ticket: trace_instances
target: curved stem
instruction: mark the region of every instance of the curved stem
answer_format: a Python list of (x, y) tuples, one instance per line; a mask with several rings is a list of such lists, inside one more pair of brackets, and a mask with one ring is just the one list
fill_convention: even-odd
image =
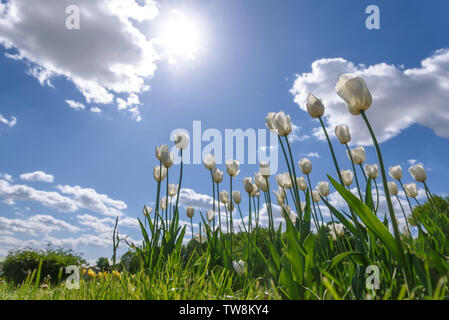
[(181, 148), (180, 153), (181, 159), (180, 168), (180, 172), (178, 188), (176, 203), (175, 208), (175, 214), (179, 217), (178, 209), (178, 205), (180, 193), (182, 181), (183, 167), (183, 151)]
[(325, 134), (327, 140), (331, 153), (339, 179), (341, 185), (344, 185), (341, 175), (340, 171), (333, 147), (328, 134), (321, 117), (318, 118)]
[(380, 203), (379, 196), (379, 192), (377, 183), (376, 179), (373, 179), (375, 184), (376, 192), (376, 205), (375, 212), (377, 217), (377, 214), (379, 206), (379, 201)]
[(364, 203), (360, 188), (358, 180), (358, 176), (356, 170), (353, 160), (352, 154), (350, 148), (349, 150), (348, 144), (345, 144), (345, 146), (349, 155), (351, 163), (354, 173), (354, 175), (360, 200)]
[(406, 223), (407, 228), (410, 235), (410, 236), (412, 235), (410, 226), (409, 225), (407, 217), (405, 211), (399, 198), (397, 194), (396, 197), (396, 198), (400, 206), (403, 213), (404, 218)]
[(318, 234), (319, 226), (317, 221), (318, 221), (317, 213), (316, 212), (315, 201), (313, 201), (312, 192), (312, 188), (310, 178), (308, 173), (306, 176), (308, 181), (309, 187), (310, 192), (309, 192), (311, 199), (311, 200), (313, 207), (313, 213), (315, 214), (312, 214), (313, 219), (316, 226), (317, 232)]

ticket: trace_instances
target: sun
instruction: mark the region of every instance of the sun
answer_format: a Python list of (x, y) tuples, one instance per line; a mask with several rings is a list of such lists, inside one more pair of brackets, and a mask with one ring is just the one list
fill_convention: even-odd
[(165, 49), (169, 59), (176, 59), (176, 57), (182, 57), (188, 59), (194, 59), (201, 46), (201, 42), (202, 38), (201, 31), (197, 23), (190, 19), (183, 13), (173, 9), (170, 16), (162, 27), (162, 34), (160, 38), (161, 43)]

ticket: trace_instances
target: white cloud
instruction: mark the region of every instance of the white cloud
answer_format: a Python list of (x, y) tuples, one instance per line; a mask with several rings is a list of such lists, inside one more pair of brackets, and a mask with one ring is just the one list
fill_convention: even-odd
[(38, 182), (45, 182), (52, 183), (54, 180), (54, 176), (41, 171), (37, 171), (30, 173), (26, 173), (19, 175), (20, 179), (27, 181)]
[(310, 139), (310, 135), (305, 134), (301, 134), (302, 129), (300, 126), (293, 124), (292, 125), (292, 131), (288, 136), (289, 141), (293, 143), (294, 142), (299, 141), (297, 142), (302, 142), (307, 140)]
[(8, 126), (8, 127), (12, 127), (16, 125), (17, 123), (17, 118), (15, 116), (11, 116), (10, 119), (11, 120), (6, 119), (3, 115), (0, 114), (0, 123), (2, 123)]
[(318, 152), (310, 152), (308, 153), (304, 153), (300, 155), (303, 156), (310, 158), (320, 158), (320, 156)]
[(102, 111), (100, 108), (96, 107), (91, 107), (90, 110), (91, 112), (96, 113), (101, 113)]
[[(5, 53), (6, 57), (22, 61), (28, 65), (28, 73), (37, 78), (42, 85), (52, 86), (52, 78), (62, 76), (73, 82), (86, 99), (87, 103), (108, 104), (113, 102), (118, 94), (133, 95), (148, 90), (146, 80), (152, 77), (156, 68), (155, 62), (160, 59), (151, 40), (141, 31), (148, 27), (145, 23), (154, 19), (159, 13), (157, 2), (149, 0), (138, 1), (134, 0), (79, 0), (75, 3), (80, 9), (80, 30), (66, 30), (65, 23), (68, 16), (65, 12), (66, 7), (74, 3), (70, 0), (53, 0), (50, 5), (48, 0), (15, 0), (0, 4), (0, 42), (7, 49), (13, 51)], [(66, 101), (71, 107), (76, 106), (80, 109), (80, 105), (72, 104)]]
[(4, 217), (0, 217), (0, 234), (4, 234), (11, 235), (16, 232), (25, 233), (32, 236), (36, 236), (40, 233), (44, 233), (48, 234), (54, 231), (60, 231), (79, 232), (80, 228), (72, 225), (62, 220), (57, 219), (49, 215), (35, 215), (25, 219), (9, 219)]
[[(396, 136), (403, 130), (416, 123), (433, 129), (436, 134), (442, 137), (449, 138), (449, 110), (446, 105), (449, 98), (449, 50), (441, 49), (431, 56), (423, 60), (419, 68), (406, 69), (384, 63), (368, 66), (355, 64), (342, 58), (326, 59), (321, 59), (312, 63), (312, 72), (298, 75), (291, 90), (295, 102), (306, 112), (306, 98), (310, 91), (322, 100), (326, 107), (325, 117), (327, 122), (329, 133), (333, 134), (335, 126), (344, 123), (349, 125), (353, 137), (352, 144), (371, 145), (371, 139), (368, 131), (360, 116), (353, 116), (348, 112), (344, 103), (335, 93), (334, 88), (340, 75), (347, 73), (351, 73), (364, 78), (373, 96), (373, 106), (366, 112), (379, 141), (383, 142)], [(324, 140), (322, 131), (317, 129), (314, 133)]]
[(69, 106), (69, 107), (74, 109), (77, 110), (84, 110), (85, 108), (85, 106), (81, 103), (76, 101), (70, 100), (65, 100), (65, 101)]

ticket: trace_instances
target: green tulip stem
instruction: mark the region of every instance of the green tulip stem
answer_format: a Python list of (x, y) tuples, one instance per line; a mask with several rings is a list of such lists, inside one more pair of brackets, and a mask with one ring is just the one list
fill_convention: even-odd
[(345, 144), (345, 146), (348, 152), (350, 159), (351, 163), (354, 173), (354, 177), (356, 182), (357, 188), (359, 195), (360, 200), (364, 203), (363, 198), (360, 188), (358, 180), (358, 176), (356, 170), (352, 155), (351, 151), (349, 148), (348, 144)]

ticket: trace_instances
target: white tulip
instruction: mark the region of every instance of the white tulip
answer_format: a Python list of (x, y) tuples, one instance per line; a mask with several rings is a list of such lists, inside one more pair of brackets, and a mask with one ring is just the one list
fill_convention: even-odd
[(426, 172), (422, 164), (417, 164), (409, 168), (409, 171), (415, 181), (423, 183), (426, 181)]
[(351, 156), (352, 156), (352, 160), (354, 164), (358, 164), (359, 165), (364, 163), (366, 159), (366, 153), (364, 147), (361, 146), (350, 150), (350, 155), (348, 151), (346, 151), (347, 154), (349, 159), (351, 160)]
[(333, 239), (333, 241), (335, 241), (337, 240), (337, 236), (341, 236), (344, 235), (344, 228), (343, 224), (337, 223), (333, 224), (331, 224), (330, 229), (330, 233)]
[(167, 169), (166, 167), (158, 165), (153, 168), (153, 175), (154, 179), (158, 182), (160, 182), (164, 180), (167, 174)]
[(167, 197), (163, 197), (160, 199), (160, 203), (161, 209), (165, 211), (167, 208)]
[(241, 200), (241, 195), (240, 191), (233, 191), (232, 193), (232, 197), (234, 201), (236, 204), (240, 204), (242, 199)]
[(252, 190), (250, 194), (251, 197), (259, 197), (260, 193), (259, 191), (259, 187), (255, 184), (252, 185)]
[(241, 260), (237, 261), (233, 260), (232, 263), (234, 269), (236, 273), (240, 275), (244, 273), (245, 273), (246, 269), (246, 264), (245, 262)]
[(174, 161), (174, 154), (168, 151), (168, 148), (167, 150), (163, 149), (161, 152), (161, 161), (164, 167), (169, 168), (173, 165)]
[(321, 196), (326, 197), (330, 192), (329, 187), (329, 183), (325, 181), (319, 181), (317, 185), (317, 189)]
[(252, 179), (251, 177), (245, 177), (243, 180), (243, 184), (246, 192), (249, 194), (251, 194), (253, 190), (253, 186)]
[(179, 132), (174, 135), (174, 139), (175, 145), (178, 149), (186, 149), (189, 143), (189, 136), (184, 132)]
[(281, 205), (281, 206), (283, 210), (280, 210), (283, 212), (281, 212), (284, 218), (287, 216), (289, 216), (291, 212), (291, 210), (290, 206), (285, 205)]
[(206, 213), (207, 219), (210, 223), (211, 222), (214, 220), (215, 216), (215, 212), (212, 210), (207, 210)]
[(315, 202), (319, 202), (321, 200), (320, 193), (318, 191), (314, 190), (312, 192), (312, 200)]
[(151, 214), (153, 210), (153, 208), (146, 205), (145, 205), (143, 209), (143, 215), (149, 217)]
[(349, 129), (350, 128), (346, 125), (339, 125), (335, 127), (335, 134), (340, 142), (342, 144), (346, 144), (350, 142), (351, 141), (351, 137)]
[(373, 165), (366, 164), (364, 168), (365, 170), (366, 175), (372, 179), (376, 179), (378, 176), (378, 168), (377, 164), (373, 164)]
[(227, 207), (227, 208), (229, 212), (233, 212), (235, 208), (234, 204), (232, 202), (228, 202)]
[(161, 156), (162, 152), (168, 152), (168, 146), (164, 144), (159, 145), (161, 146), (156, 146), (155, 150), (155, 154), (158, 160), (161, 160)]
[(228, 203), (229, 201), (229, 195), (227, 191), (226, 190), (222, 190), (221, 192), (220, 190), (219, 197), (220, 201), (224, 204)]
[(297, 219), (297, 215), (292, 213), (290, 214), (289, 215), (290, 219), (293, 224), (295, 224)]
[(219, 183), (221, 183), (223, 178), (223, 171), (220, 171), (218, 168), (214, 168), (213, 171), (213, 176), (214, 182)]
[(390, 195), (398, 195), (399, 189), (398, 191), (398, 187), (395, 181), (391, 181), (389, 182), (388, 183), (388, 190)]
[(265, 120), (266, 127), (272, 132), (276, 134), (278, 134), (278, 133), (275, 122), (274, 118), (276, 114), (277, 113), (271, 112), (269, 112), (266, 117)]
[(414, 183), (410, 183), (408, 184), (404, 184), (404, 188), (406, 193), (408, 197), (412, 198), (416, 198), (418, 196), (418, 192), (417, 185)]
[(354, 175), (352, 171), (350, 170), (341, 170), (341, 175), (343, 182), (343, 183), (345, 186), (349, 186), (353, 183)]
[(274, 119), (277, 130), (279, 135), (282, 136), (286, 136), (291, 133), (292, 129), (290, 115), (286, 115), (283, 111), (280, 112), (275, 114)]
[(195, 240), (200, 243), (204, 243), (208, 240), (207, 239), (206, 237), (202, 235), (201, 234), (201, 237), (199, 233), (195, 235)]
[(396, 165), (398, 166), (390, 166), (389, 169), (389, 174), (392, 178), (397, 180), (401, 180), (402, 176), (402, 169), (400, 165)]
[(212, 154), (208, 154), (208, 155), (204, 157), (203, 162), (207, 170), (213, 170), (214, 169), (216, 164), (216, 160), (214, 156)]
[(187, 212), (187, 217), (189, 218), (193, 218), (194, 214), (194, 208), (190, 206), (189, 207), (188, 206), (186, 210)]
[(322, 116), (324, 114), (325, 108), (322, 102), (312, 94), (310, 93), (309, 93), (306, 104), (307, 106), (307, 110), (310, 116), (314, 118), (318, 118)]
[(268, 183), (268, 179), (264, 178), (258, 171), (256, 174), (255, 172), (255, 182), (256, 184), (260, 189), (261, 190), (265, 192), (267, 191), (269, 186)]
[(178, 185), (173, 184), (169, 184), (168, 192), (169, 196), (173, 197), (174, 196), (177, 194), (178, 190)]
[(305, 191), (307, 189), (307, 185), (306, 181), (304, 177), (297, 177), (297, 184), (299, 189), (303, 191)]
[(229, 175), (233, 177), (236, 177), (240, 171), (239, 168), (239, 162), (236, 160), (227, 160), (226, 163), (226, 170)]
[(372, 97), (370, 92), (365, 82), (362, 78), (349, 74), (345, 74), (340, 77), (335, 89), (338, 95), (346, 102), (349, 112), (354, 115), (359, 115), (361, 111), (365, 111), (371, 106), (372, 102)]
[(259, 164), (259, 171), (263, 177), (268, 178), (270, 177), (271, 173), (270, 166), (268, 162), (263, 162), (262, 160)]
[(312, 171), (312, 164), (310, 160), (306, 158), (302, 158), (299, 162), (299, 166), (302, 173), (307, 175), (308, 174)]

